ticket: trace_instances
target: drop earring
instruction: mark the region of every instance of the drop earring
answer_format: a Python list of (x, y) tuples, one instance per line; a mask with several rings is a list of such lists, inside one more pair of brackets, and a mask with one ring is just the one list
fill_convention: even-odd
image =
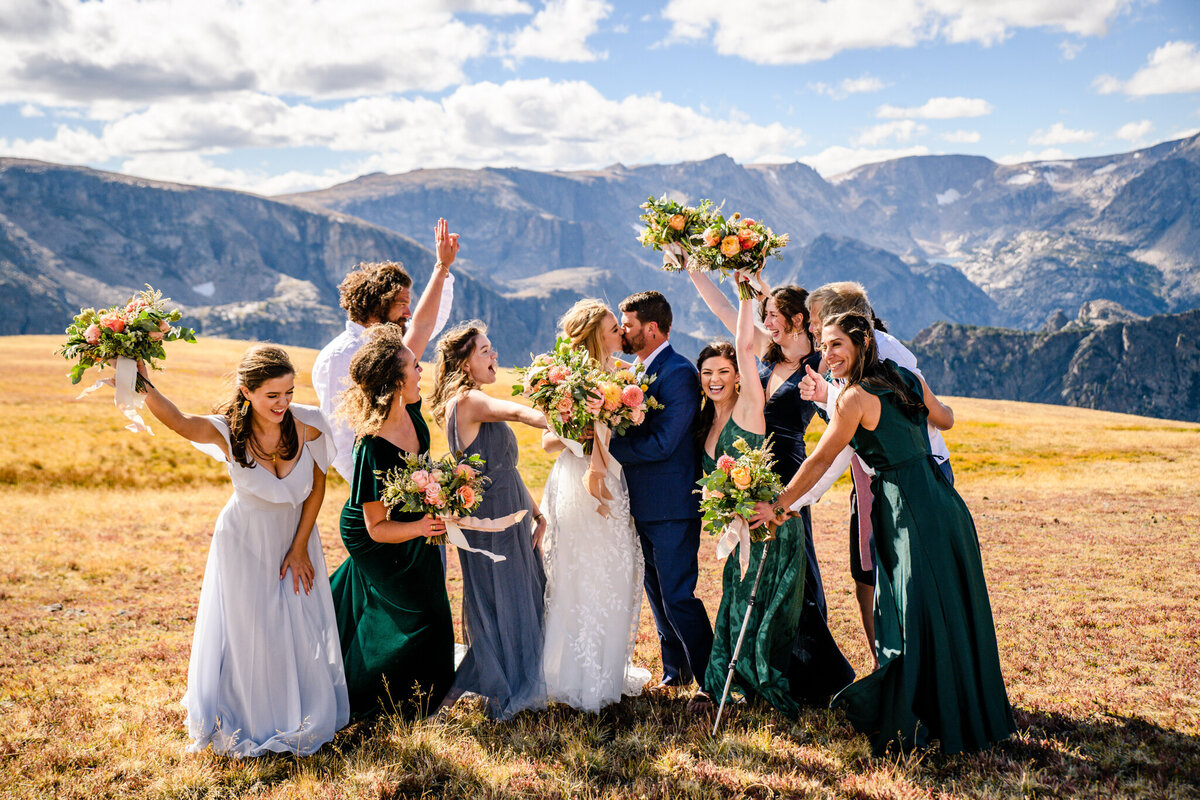
[(244, 416), (248, 413), (250, 406), (249, 399), (243, 398), (241, 403), (239, 409), (240, 414)]

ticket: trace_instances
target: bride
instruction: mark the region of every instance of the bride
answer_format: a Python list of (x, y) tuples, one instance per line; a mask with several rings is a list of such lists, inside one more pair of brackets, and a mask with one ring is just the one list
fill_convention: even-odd
[[(599, 515), (596, 501), (587, 491), (583, 480), (590, 459), (572, 452), (550, 430), (543, 435), (543, 446), (550, 454), (561, 451), (548, 478), (541, 507), (549, 519), (543, 545), (546, 576), (544, 670), (550, 700), (593, 712), (626, 696), (639, 694), (651, 673), (631, 664), (640, 613), (644, 564), (640, 544), (629, 511), (629, 493), (620, 464), (611, 459), (605, 483), (614, 499), (609, 503), (610, 517)], [(599, 300), (587, 299), (577, 302), (559, 322), (574, 349), (582, 347), (607, 370), (617, 367), (613, 354), (621, 351), (620, 327), (614, 314)]]

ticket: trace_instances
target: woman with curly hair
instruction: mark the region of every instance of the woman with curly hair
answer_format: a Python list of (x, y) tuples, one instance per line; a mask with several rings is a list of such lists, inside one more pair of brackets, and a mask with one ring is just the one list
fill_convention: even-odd
[(255, 757), (270, 752), (311, 755), (348, 722), (349, 709), (333, 607), (316, 519), (325, 494), (325, 473), (334, 455), (329, 427), (318, 409), (291, 402), (296, 372), (285, 350), (263, 345), (248, 350), (237, 367), (234, 395), (211, 416), (186, 414), (149, 383), (144, 364), (138, 366), (148, 388), (146, 407), (165, 425), (226, 466), (235, 490), (216, 522), (201, 590), (184, 699), (190, 751), (199, 752), (210, 745), (216, 754)]
[(424, 716), (437, 709), (453, 679), (453, 627), (440, 550), (425, 539), (445, 534), (444, 523), (430, 516), (387, 509), (381, 501), (384, 487), (380, 474), (403, 463), (404, 455), (429, 451), (431, 435), (421, 415), (420, 366), (396, 325), (378, 325), (350, 364), (351, 387), (344, 392), (339, 407), (357, 436), (351, 494), (341, 514), (341, 534), (349, 556), (330, 578), (352, 711), (356, 717), (394, 709), (408, 718)]
[(452, 702), (465, 691), (484, 696), (489, 717), (504, 720), (520, 711), (545, 707), (547, 698), (542, 665), (544, 572), (539, 545), (547, 523), (517, 470), (518, 442), (508, 422), (520, 422), (542, 430), (548, 426), (543, 413), (516, 402), (490, 397), (481, 388), (496, 381), (497, 352), (492, 348), (483, 323), (473, 320), (450, 329), (437, 343), (432, 403), (434, 420), (445, 428), (450, 449), (486, 459), (483, 474), (488, 480), (482, 502), (474, 515), (483, 518), (499, 518), (527, 508), (530, 514), (504, 531), (493, 533), (463, 532), (471, 545), (506, 557), (497, 563), (482, 554), (458, 550), (463, 579), (463, 626), (468, 649), (458, 669), (447, 702)]

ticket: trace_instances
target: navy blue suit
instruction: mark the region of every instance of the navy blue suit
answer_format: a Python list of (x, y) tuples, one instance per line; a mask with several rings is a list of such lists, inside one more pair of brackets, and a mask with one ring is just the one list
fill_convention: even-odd
[(699, 405), (700, 389), (696, 368), (668, 345), (647, 365), (647, 374), (657, 376), (646, 394), (661, 401), (665, 408), (649, 413), (642, 425), (630, 428), (625, 436), (613, 438), (609, 450), (622, 465), (629, 485), (630, 507), (641, 542), (645, 564), (645, 590), (651, 604), (661, 644), (664, 680), (683, 686), (695, 680), (703, 680), (714, 636), (707, 612), (695, 594), (701, 526), (696, 482), (700, 466), (692, 429)]

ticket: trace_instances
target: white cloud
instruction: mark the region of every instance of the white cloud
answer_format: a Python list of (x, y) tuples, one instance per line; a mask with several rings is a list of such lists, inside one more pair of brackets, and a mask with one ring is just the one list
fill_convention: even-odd
[[(613, 163), (658, 163), (707, 158), (723, 152), (743, 163), (792, 159), (805, 142), (802, 131), (779, 124), (757, 125), (735, 112), (718, 119), (650, 94), (608, 99), (588, 83), (536, 80), (464, 85), (442, 99), (382, 97), (365, 98), (330, 107), (288, 103), (268, 95), (246, 92), (200, 101), (169, 101), (105, 124), (99, 134), (61, 126), (55, 140), (0, 141), (0, 152), (72, 163), (96, 163), (117, 159), (127, 168), (149, 177), (268, 191), (279, 183), (311, 188), (310, 180), (319, 184), (370, 171), (405, 171), (421, 167), (514, 165), (535, 169), (593, 168)], [(208, 158), (242, 148), (324, 148), (344, 155), (344, 162), (329, 173), (294, 173), (277, 177), (215, 166)]]
[(600, 22), (611, 14), (612, 6), (604, 0), (547, 0), (544, 7), (535, 15), (530, 24), (513, 34), (507, 41), (503, 54), (517, 61), (531, 58), (562, 62), (583, 62), (606, 58), (608, 54), (592, 52), (587, 45), (587, 39), (598, 31)]
[(1071, 158), (1063, 150), (1056, 148), (1048, 148), (1039, 152), (1029, 151), (1017, 154), (1007, 154), (995, 160), (999, 163), (1008, 165), (1032, 162), (1051, 161), (1065, 160)]
[(841, 146), (832, 146), (814, 155), (802, 156), (798, 159), (812, 167), (825, 177), (841, 174), (863, 165), (904, 157), (929, 154), (929, 149), (921, 145), (898, 149), (852, 148)]
[(1101, 75), (1092, 84), (1100, 94), (1110, 94), (1119, 92), (1138, 97), (1164, 94), (1200, 92), (1200, 52), (1194, 42), (1174, 41), (1162, 45), (1151, 53), (1145, 66), (1140, 69), (1126, 82), (1109, 75)]
[(940, 138), (947, 142), (960, 143), (978, 143), (981, 139), (981, 135), (979, 131), (975, 130), (957, 130), (948, 132), (942, 134)]
[(992, 105), (984, 99), (960, 97), (935, 97), (918, 107), (900, 107), (884, 104), (877, 109), (877, 117), (887, 119), (902, 119), (909, 118), (932, 119), (970, 118), (990, 115), (994, 109)]
[(439, 91), (464, 80), (463, 64), (488, 53), (495, 36), (484, 24), (463, 22), (453, 15), (458, 11), (492, 14), (530, 13), (528, 4), (505, 0), (456, 2), (413, 0), (400, 6), (383, 5), (373, 0), (256, 0), (252, 3), (235, 0), (113, 0), (85, 3), (68, 0), (20, 1), (31, 10), (16, 25), (0, 24), (0, 101), (69, 106), (105, 99), (130, 104), (170, 98), (251, 91), (308, 98), (333, 98), (416, 90)]
[(855, 140), (855, 144), (865, 146), (876, 146), (889, 139), (894, 139), (902, 142), (911, 140), (913, 136), (925, 133), (928, 129), (926, 125), (910, 120), (899, 120), (875, 125), (862, 132)]
[(29, 103), (22, 105), (19, 112), (21, 117), (30, 118), (44, 117), (45, 113), (42, 109), (35, 105)]
[(1123, 125), (1113, 134), (1118, 138), (1132, 142), (1141, 141), (1151, 133), (1154, 128), (1153, 123), (1149, 120), (1143, 120), (1136, 122), (1130, 122)]
[(1067, 39), (1060, 41), (1059, 46), (1060, 52), (1063, 60), (1069, 61), (1073, 60), (1082, 52), (1086, 45), (1084, 42)]
[(1029, 143), (1034, 145), (1047, 146), (1084, 143), (1092, 140), (1096, 134), (1091, 131), (1069, 129), (1061, 122), (1056, 122), (1047, 130), (1039, 130), (1029, 137)]
[(1133, 0), (919, 0), (793, 0), (789, 2), (745, 3), (732, 8), (726, 0), (670, 0), (661, 14), (672, 25), (667, 41), (709, 40), (719, 53), (766, 64), (801, 64), (828, 59), (842, 51), (889, 47), (912, 47), (921, 42), (942, 39), (953, 42), (978, 42), (988, 46), (1002, 41), (1018, 28), (1046, 28), (1080, 36), (1098, 36), (1106, 33), (1109, 21)]
[(875, 92), (883, 89), (886, 85), (881, 79), (868, 75), (864, 75), (857, 78), (845, 78), (835, 86), (820, 82), (808, 84), (810, 88), (817, 92), (839, 100), (853, 94)]
[(328, 170), (315, 174), (295, 171), (278, 174), (219, 167), (197, 153), (170, 153), (138, 156), (124, 161), (118, 169), (122, 173), (156, 180), (242, 190), (264, 195), (286, 194), (322, 188), (353, 179), (359, 173)]

